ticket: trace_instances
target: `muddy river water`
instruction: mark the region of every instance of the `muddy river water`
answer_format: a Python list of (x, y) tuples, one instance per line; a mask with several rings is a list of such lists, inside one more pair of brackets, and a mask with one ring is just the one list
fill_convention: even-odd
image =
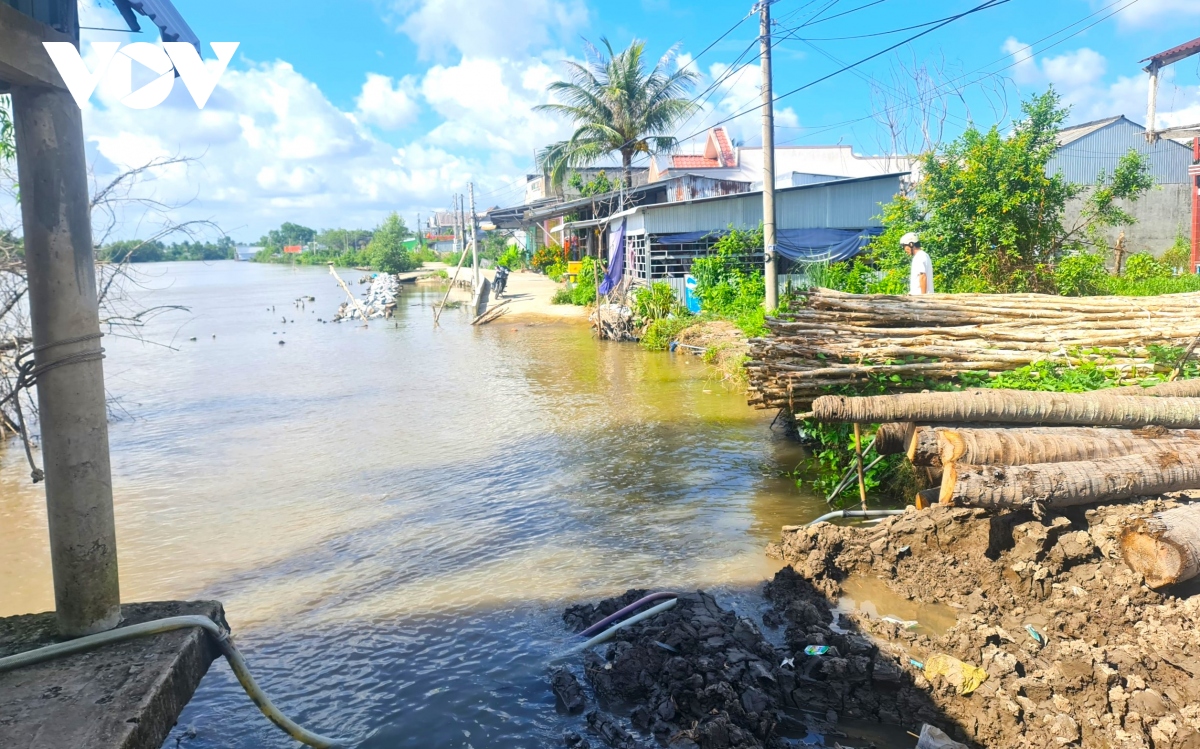
[[(184, 305), (191, 311), (158, 317), (144, 332), (147, 342), (108, 337), (105, 369), (114, 411), (111, 436), (123, 599), (220, 599), (256, 675), (276, 702), (300, 722), (324, 733), (354, 737), (365, 747), (560, 747), (563, 730), (580, 724), (556, 714), (546, 678), (548, 662), (569, 640), (559, 618), (564, 605), (637, 587), (711, 590), (728, 605), (755, 607), (757, 586), (776, 569), (762, 551), (782, 525), (812, 518), (825, 506), (780, 475), (804, 458), (798, 447), (768, 429), (773, 414), (753, 411), (694, 357), (645, 352), (630, 344), (597, 344), (585, 325), (502, 322), (474, 330), (461, 310), (447, 311), (439, 330), (431, 325), (434, 288), (407, 287), (396, 320), (363, 326), (323, 324), (344, 298), (326, 270), (224, 262), (143, 265), (143, 287), (132, 291), (139, 306)], [(0, 615), (53, 609), (44, 502), (15, 444), (8, 446), (0, 472)], [(215, 664), (165, 746), (241, 748), (294, 746), (259, 714), (221, 662)]]

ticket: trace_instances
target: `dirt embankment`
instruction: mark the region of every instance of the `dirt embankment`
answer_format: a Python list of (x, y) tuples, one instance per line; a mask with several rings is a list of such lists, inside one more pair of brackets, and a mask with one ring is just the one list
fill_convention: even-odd
[(724, 375), (725, 379), (745, 384), (747, 380), (744, 363), (749, 353), (749, 342), (744, 332), (731, 322), (723, 320), (710, 320), (693, 325), (682, 330), (675, 339), (677, 343), (694, 349), (703, 349), (702, 355), (706, 362), (714, 366)]
[[(936, 723), (970, 745), (988, 747), (1109, 747), (1159, 749), (1200, 749), (1200, 595), (1195, 590), (1155, 592), (1119, 558), (1118, 538), (1123, 521), (1175, 505), (1167, 499), (1086, 509), (1040, 520), (1025, 512), (993, 517), (980, 510), (936, 506), (925, 512), (910, 512), (873, 527), (841, 527), (825, 524), (788, 533), (767, 552), (789, 564), (767, 588), (793, 653), (808, 645), (837, 643), (840, 655), (825, 658), (817, 670), (829, 686), (811, 689), (800, 699), (827, 703), (843, 715), (912, 725), (918, 720)], [(917, 603), (947, 605), (958, 611), (957, 623), (939, 637), (859, 613), (839, 616), (840, 629), (864, 634), (857, 653), (841, 648), (845, 637), (833, 631), (830, 605), (850, 575), (874, 575), (901, 596)], [(943, 675), (927, 678), (917, 665), (943, 653), (986, 671), (986, 681), (964, 696)], [(879, 689), (891, 679), (895, 689)]]

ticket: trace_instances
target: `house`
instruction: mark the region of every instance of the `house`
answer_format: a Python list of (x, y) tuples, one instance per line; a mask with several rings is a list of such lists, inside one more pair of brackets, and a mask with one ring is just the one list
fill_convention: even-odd
[[(626, 287), (666, 281), (682, 296), (683, 283), (695, 258), (709, 254), (713, 245), (730, 229), (756, 229), (762, 221), (762, 191), (707, 197), (678, 202), (649, 204), (627, 209), (605, 219), (608, 229), (610, 275), (620, 275)], [(820, 263), (846, 259), (858, 254), (874, 235), (881, 233), (881, 205), (891, 201), (902, 189), (908, 172), (831, 181), (779, 189), (776, 194), (777, 249), (783, 263)], [(764, 258), (760, 255), (748, 261), (761, 263)], [(565, 228), (569, 231), (577, 225), (569, 222)]]
[(258, 246), (236, 245), (235, 250), (235, 260), (240, 261), (248, 261), (252, 260), (256, 254), (265, 248)]
[[(820, 183), (838, 179), (867, 177), (909, 171), (913, 160), (903, 156), (863, 156), (854, 153), (852, 147), (847, 145), (825, 146), (777, 146), (775, 150), (776, 186), (780, 188)], [(653, 182), (670, 179), (682, 173), (748, 182), (756, 189), (762, 188), (763, 153), (761, 146), (748, 147), (736, 145), (722, 126), (709, 129), (703, 149), (699, 153), (657, 155), (650, 160), (649, 181)]]
[[(1128, 252), (1150, 252), (1159, 256), (1170, 247), (1180, 231), (1187, 233), (1192, 221), (1192, 201), (1193, 179), (1188, 173), (1193, 161), (1193, 148), (1165, 138), (1149, 142), (1144, 126), (1119, 115), (1062, 129), (1058, 135), (1058, 148), (1047, 167), (1047, 174), (1062, 174), (1071, 184), (1094, 185), (1101, 174), (1112, 174), (1122, 156), (1132, 150), (1145, 156), (1154, 185), (1150, 192), (1133, 204), (1121, 203), (1138, 221), (1132, 226), (1109, 229), (1104, 232), (1107, 240), (1114, 245), (1121, 231), (1125, 232), (1125, 247)], [(1083, 204), (1083, 199), (1076, 199), (1068, 205), (1066, 218), (1068, 226), (1078, 220)]]

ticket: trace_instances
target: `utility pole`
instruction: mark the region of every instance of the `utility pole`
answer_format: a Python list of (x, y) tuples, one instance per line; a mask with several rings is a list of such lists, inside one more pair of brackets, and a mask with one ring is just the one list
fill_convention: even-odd
[(765, 284), (765, 305), (768, 312), (778, 308), (778, 285), (776, 259), (775, 164), (772, 72), (771, 65), (771, 24), (769, 7), (772, 0), (760, 0), (757, 6), (760, 14), (760, 40), (762, 75), (763, 179), (764, 276)]
[(479, 295), (480, 279), (480, 271), (477, 244), (478, 233), (473, 185), (473, 182), (469, 183), (471, 244), (473, 267), (473, 288), (476, 295)]
[(460, 235), (459, 226), (460, 226), (458, 209), (459, 203), (459, 197), (457, 193), (452, 196), (452, 216), (453, 236), (453, 253), (457, 255), (460, 251)]
[(15, 85), (12, 96), (33, 343), (41, 431), (51, 558), (59, 634), (74, 638), (114, 628), (121, 617), (108, 430), (97, 291), (81, 109), (66, 89)]

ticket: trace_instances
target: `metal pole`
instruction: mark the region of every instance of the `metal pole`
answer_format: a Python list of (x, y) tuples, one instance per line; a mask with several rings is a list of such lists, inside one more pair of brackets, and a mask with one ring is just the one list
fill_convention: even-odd
[(105, 392), (100, 351), (100, 327), (81, 111), (67, 90), (15, 88), (12, 96), (33, 339), (39, 368), (60, 361), (69, 362), (45, 371), (37, 378), (50, 543), (58, 625), (61, 634), (71, 638), (109, 630), (120, 622), (120, 601)]
[(763, 182), (763, 205), (765, 297), (765, 307), (770, 311), (778, 308), (778, 286), (776, 262), (775, 173), (773, 98), (771, 56), (770, 0), (760, 0), (760, 41), (762, 72)]

